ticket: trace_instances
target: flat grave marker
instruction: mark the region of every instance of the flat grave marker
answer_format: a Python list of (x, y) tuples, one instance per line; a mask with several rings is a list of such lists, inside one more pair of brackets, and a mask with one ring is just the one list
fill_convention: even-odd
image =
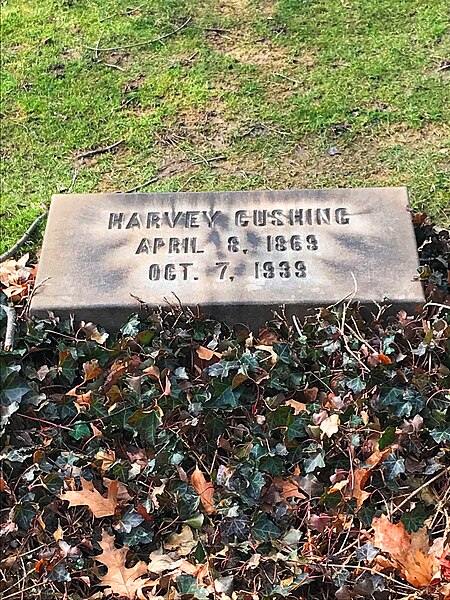
[(90, 320), (110, 328), (117, 327), (131, 312), (139, 312), (139, 299), (151, 308), (180, 301), (184, 306), (200, 306), (203, 311), (229, 323), (261, 324), (284, 304), (288, 313), (304, 314), (310, 308), (329, 305), (350, 297), (366, 303), (390, 303), (393, 307), (413, 310), (424, 302), (421, 285), (417, 278), (418, 258), (406, 188), (361, 188), (349, 189), (185, 193), (55, 195), (52, 200), (39, 267), (36, 292), (31, 305), (32, 314), (44, 317), (49, 310), (63, 317), (74, 314), (77, 319)]

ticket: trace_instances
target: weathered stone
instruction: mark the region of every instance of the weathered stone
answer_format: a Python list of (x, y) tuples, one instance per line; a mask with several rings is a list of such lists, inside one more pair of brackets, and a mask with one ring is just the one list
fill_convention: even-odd
[(363, 189), (306, 190), (200, 193), (58, 195), (52, 201), (39, 268), (37, 291), (32, 302), (32, 313), (43, 317), (49, 310), (62, 317), (74, 313), (77, 319), (91, 320), (109, 327), (115, 327), (129, 314), (140, 310), (140, 300), (151, 308), (170, 303), (201, 307), (203, 311), (228, 322), (261, 323), (283, 304), (287, 313), (301, 314), (313, 307), (333, 304), (345, 298), (353, 298), (368, 303), (390, 303), (396, 308), (414, 309), (424, 301), (421, 285), (417, 280), (418, 258), (405, 187)]

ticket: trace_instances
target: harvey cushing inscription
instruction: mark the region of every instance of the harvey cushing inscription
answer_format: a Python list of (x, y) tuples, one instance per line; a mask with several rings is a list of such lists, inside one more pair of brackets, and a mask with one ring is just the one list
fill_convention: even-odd
[(186, 306), (198, 305), (218, 318), (254, 323), (271, 317), (271, 311), (283, 305), (293, 312), (321, 305), (329, 305), (351, 295), (365, 302), (388, 302), (403, 308), (413, 308), (423, 302), (421, 287), (415, 279), (418, 263), (406, 188), (369, 188), (361, 189), (145, 194), (60, 195), (53, 198), (39, 269), (38, 282), (43, 281), (33, 301), (32, 311), (41, 315), (48, 309), (63, 316), (71, 314), (112, 326), (139, 308), (136, 297), (152, 308), (176, 297)]

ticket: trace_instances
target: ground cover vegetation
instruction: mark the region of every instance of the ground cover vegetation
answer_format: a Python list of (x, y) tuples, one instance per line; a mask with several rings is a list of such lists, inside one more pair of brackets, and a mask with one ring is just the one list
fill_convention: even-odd
[(346, 1), (316, 0), (136, 0), (8, 0), (2, 3), (2, 119), (3, 251), (15, 241), (48, 204), (52, 193), (124, 191), (138, 187), (143, 191), (208, 190), (338, 186), (409, 185), (413, 207), (427, 210), (442, 226), (449, 223), (450, 38), (447, 0), (352, 0)]
[[(2, 305), (13, 304), (19, 314), (13, 349), (0, 351), (2, 448), (0, 486), (2, 547), (0, 589), (3, 600), (60, 598), (74, 600), (106, 597), (161, 600), (178, 598), (251, 600), (275, 598), (400, 599), (444, 599), (450, 597), (450, 457), (450, 238), (447, 230), (433, 228), (423, 216), (415, 216), (423, 279), (428, 300), (426, 308), (409, 317), (403, 310), (393, 317), (373, 314), (346, 301), (320, 310), (303, 321), (286, 322), (282, 312), (255, 337), (243, 325), (231, 328), (176, 305), (142, 320), (133, 315), (116, 335), (95, 326), (50, 318), (34, 321), (26, 315), (35, 271), (24, 258), (1, 264)], [(6, 317), (1, 310), (1, 336), (5, 339)]]

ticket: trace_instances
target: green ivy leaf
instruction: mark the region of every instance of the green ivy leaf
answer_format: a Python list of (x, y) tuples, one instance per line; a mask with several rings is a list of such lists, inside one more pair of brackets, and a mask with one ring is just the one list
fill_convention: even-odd
[(177, 577), (177, 586), (180, 594), (187, 595), (191, 595), (200, 600), (204, 600), (209, 597), (209, 593), (206, 588), (199, 588), (197, 584), (197, 580), (194, 576), (187, 574), (182, 574)]
[(354, 378), (346, 381), (346, 385), (350, 390), (356, 394), (362, 392), (365, 388), (366, 390), (366, 384), (364, 381), (361, 377), (356, 377)]
[(155, 446), (155, 441), (156, 429), (160, 422), (159, 412), (155, 410), (139, 409), (132, 414), (127, 420), (128, 424), (135, 428), (139, 433), (141, 438), (144, 442), (148, 442), (150, 446)]
[(445, 442), (450, 442), (450, 427), (449, 427), (445, 429), (436, 429), (429, 431), (430, 435), (434, 441), (438, 444), (447, 443)]
[(379, 449), (380, 451), (384, 449), (388, 446), (393, 443), (396, 438), (396, 431), (395, 427), (388, 427), (383, 433), (379, 440)]
[(295, 417), (292, 422), (288, 427), (286, 433), (287, 441), (291, 441), (296, 438), (303, 438), (308, 436), (305, 429), (305, 420), (300, 417)]
[(92, 434), (87, 424), (83, 422), (78, 422), (73, 424), (73, 428), (69, 433), (70, 436), (76, 440), (79, 440), (86, 436), (88, 437)]
[(413, 388), (403, 388), (395, 387), (385, 392), (382, 393), (378, 402), (378, 408), (392, 409), (395, 415), (399, 417), (409, 417), (417, 414), (425, 407), (425, 401), (422, 395)]
[(404, 524), (406, 529), (409, 533), (416, 532), (424, 526), (425, 521), (432, 513), (433, 509), (427, 508), (422, 504), (418, 504), (414, 509), (408, 512), (403, 513), (400, 520)]
[(252, 528), (252, 532), (256, 539), (263, 541), (268, 541), (272, 537), (279, 536), (281, 532), (280, 528), (275, 525), (268, 517), (265, 513), (259, 513), (256, 517), (253, 522)]
[(325, 467), (324, 455), (322, 451), (319, 451), (310, 455), (310, 457), (304, 460), (304, 469), (306, 473), (312, 473), (317, 469)]

